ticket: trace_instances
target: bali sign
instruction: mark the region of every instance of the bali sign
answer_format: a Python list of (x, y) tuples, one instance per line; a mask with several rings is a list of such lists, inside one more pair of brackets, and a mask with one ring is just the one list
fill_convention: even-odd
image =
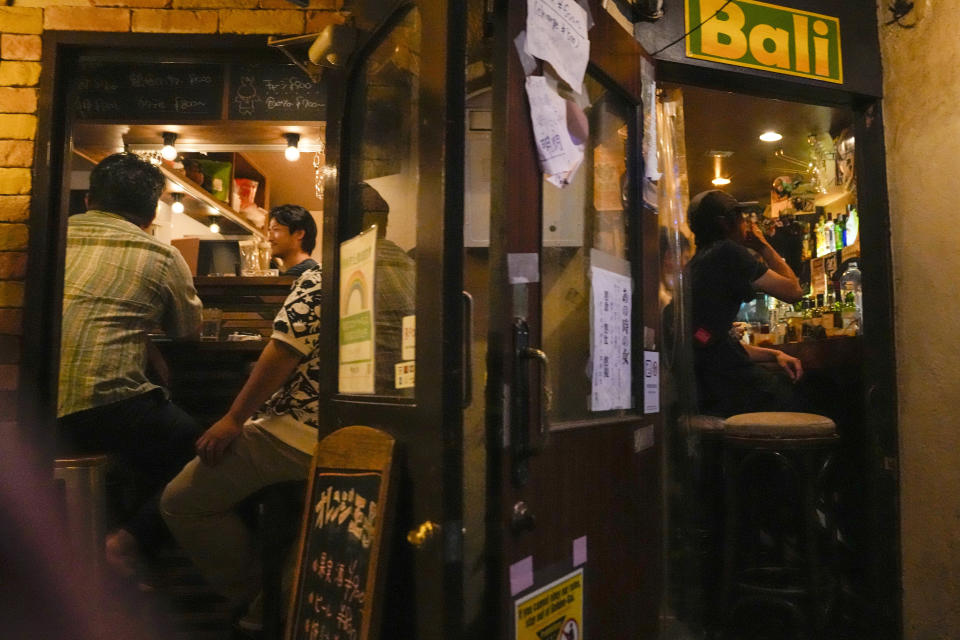
[(686, 0), (686, 53), (688, 57), (842, 84), (843, 78), (839, 22), (837, 18), (750, 0)]

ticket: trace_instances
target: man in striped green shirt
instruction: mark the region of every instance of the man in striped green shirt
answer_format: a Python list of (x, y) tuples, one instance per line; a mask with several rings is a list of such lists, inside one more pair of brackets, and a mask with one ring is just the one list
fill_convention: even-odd
[(91, 171), (86, 213), (72, 216), (68, 222), (61, 342), (58, 408), (59, 446), (69, 452), (107, 452), (117, 455), (144, 479), (150, 496), (129, 521), (106, 538), (107, 560), (124, 575), (133, 575), (139, 551), (155, 548), (166, 533), (157, 505), (160, 490), (191, 458), (201, 426), (168, 399), (165, 390), (147, 378), (149, 332), (162, 329), (172, 338), (187, 338), (199, 335), (201, 307), (189, 269), (178, 250), (155, 239), (146, 230), (151, 226), (165, 181), (160, 170), (132, 153), (118, 153), (106, 158)]

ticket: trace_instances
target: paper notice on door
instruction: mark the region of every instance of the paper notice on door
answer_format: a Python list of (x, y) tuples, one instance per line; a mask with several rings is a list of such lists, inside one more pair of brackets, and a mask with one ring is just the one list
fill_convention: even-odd
[(585, 10), (575, 2), (564, 0), (527, 0), (526, 41), (526, 52), (530, 55), (550, 63), (559, 76), (575, 91), (580, 91), (589, 59), (590, 43), (587, 33), (589, 27), (588, 16)]
[(415, 360), (416, 354), (416, 346), (415, 327), (416, 315), (403, 316), (401, 323), (401, 356), (403, 360)]
[(591, 303), (590, 307), (592, 378), (591, 411), (600, 411), (633, 408), (632, 388), (632, 372), (631, 357), (632, 279), (628, 276), (598, 266), (593, 256), (599, 252), (593, 251), (591, 259)]
[(658, 413), (660, 409), (659, 358), (659, 352), (651, 351), (644, 351), (644, 414), (651, 414)]
[(543, 76), (528, 76), (526, 80), (526, 88), (530, 105), (532, 123), (541, 169), (549, 181), (557, 186), (562, 187), (569, 183), (573, 175), (583, 160), (583, 152), (582, 147), (574, 143), (567, 126), (566, 111), (566, 101), (553, 90)]
[(339, 367), (338, 388), (341, 393), (374, 393), (375, 356), (374, 351), (375, 339), (374, 300), (376, 225), (368, 230), (340, 244), (340, 323), (338, 335), (339, 349)]

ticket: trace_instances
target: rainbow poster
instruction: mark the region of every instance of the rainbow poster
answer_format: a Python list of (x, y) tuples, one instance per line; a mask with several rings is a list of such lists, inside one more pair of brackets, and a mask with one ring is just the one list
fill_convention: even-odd
[(339, 393), (374, 393), (375, 353), (374, 289), (376, 240), (376, 226), (341, 243), (340, 254), (339, 323), (338, 341), (339, 347)]

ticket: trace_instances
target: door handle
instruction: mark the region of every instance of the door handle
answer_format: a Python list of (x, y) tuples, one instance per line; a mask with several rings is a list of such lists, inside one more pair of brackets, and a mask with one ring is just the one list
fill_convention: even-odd
[(539, 349), (526, 347), (520, 355), (523, 359), (534, 360), (541, 366), (541, 396), (539, 405), (540, 411), (540, 422), (538, 432), (539, 436), (537, 441), (529, 445), (529, 453), (538, 453), (548, 444), (549, 438), (548, 414), (552, 404), (552, 393), (549, 383), (549, 359), (545, 352)]
[(462, 408), (466, 408), (472, 403), (473, 369), (473, 360), (472, 356), (473, 344), (473, 320), (474, 304), (472, 295), (466, 291), (463, 291), (463, 348), (462, 356), (463, 368)]
[[(543, 449), (547, 443), (549, 431), (547, 414), (551, 400), (548, 379), (549, 359), (542, 350), (530, 346), (528, 325), (524, 319), (517, 317), (513, 324), (514, 344), (513, 381), (510, 396), (511, 415), (510, 420), (510, 440), (513, 481), (518, 486), (526, 485), (529, 473), (529, 458)], [(530, 424), (530, 399), (529, 364), (532, 359), (540, 365), (542, 384), (539, 403), (539, 422), (536, 441), (531, 441)]]

